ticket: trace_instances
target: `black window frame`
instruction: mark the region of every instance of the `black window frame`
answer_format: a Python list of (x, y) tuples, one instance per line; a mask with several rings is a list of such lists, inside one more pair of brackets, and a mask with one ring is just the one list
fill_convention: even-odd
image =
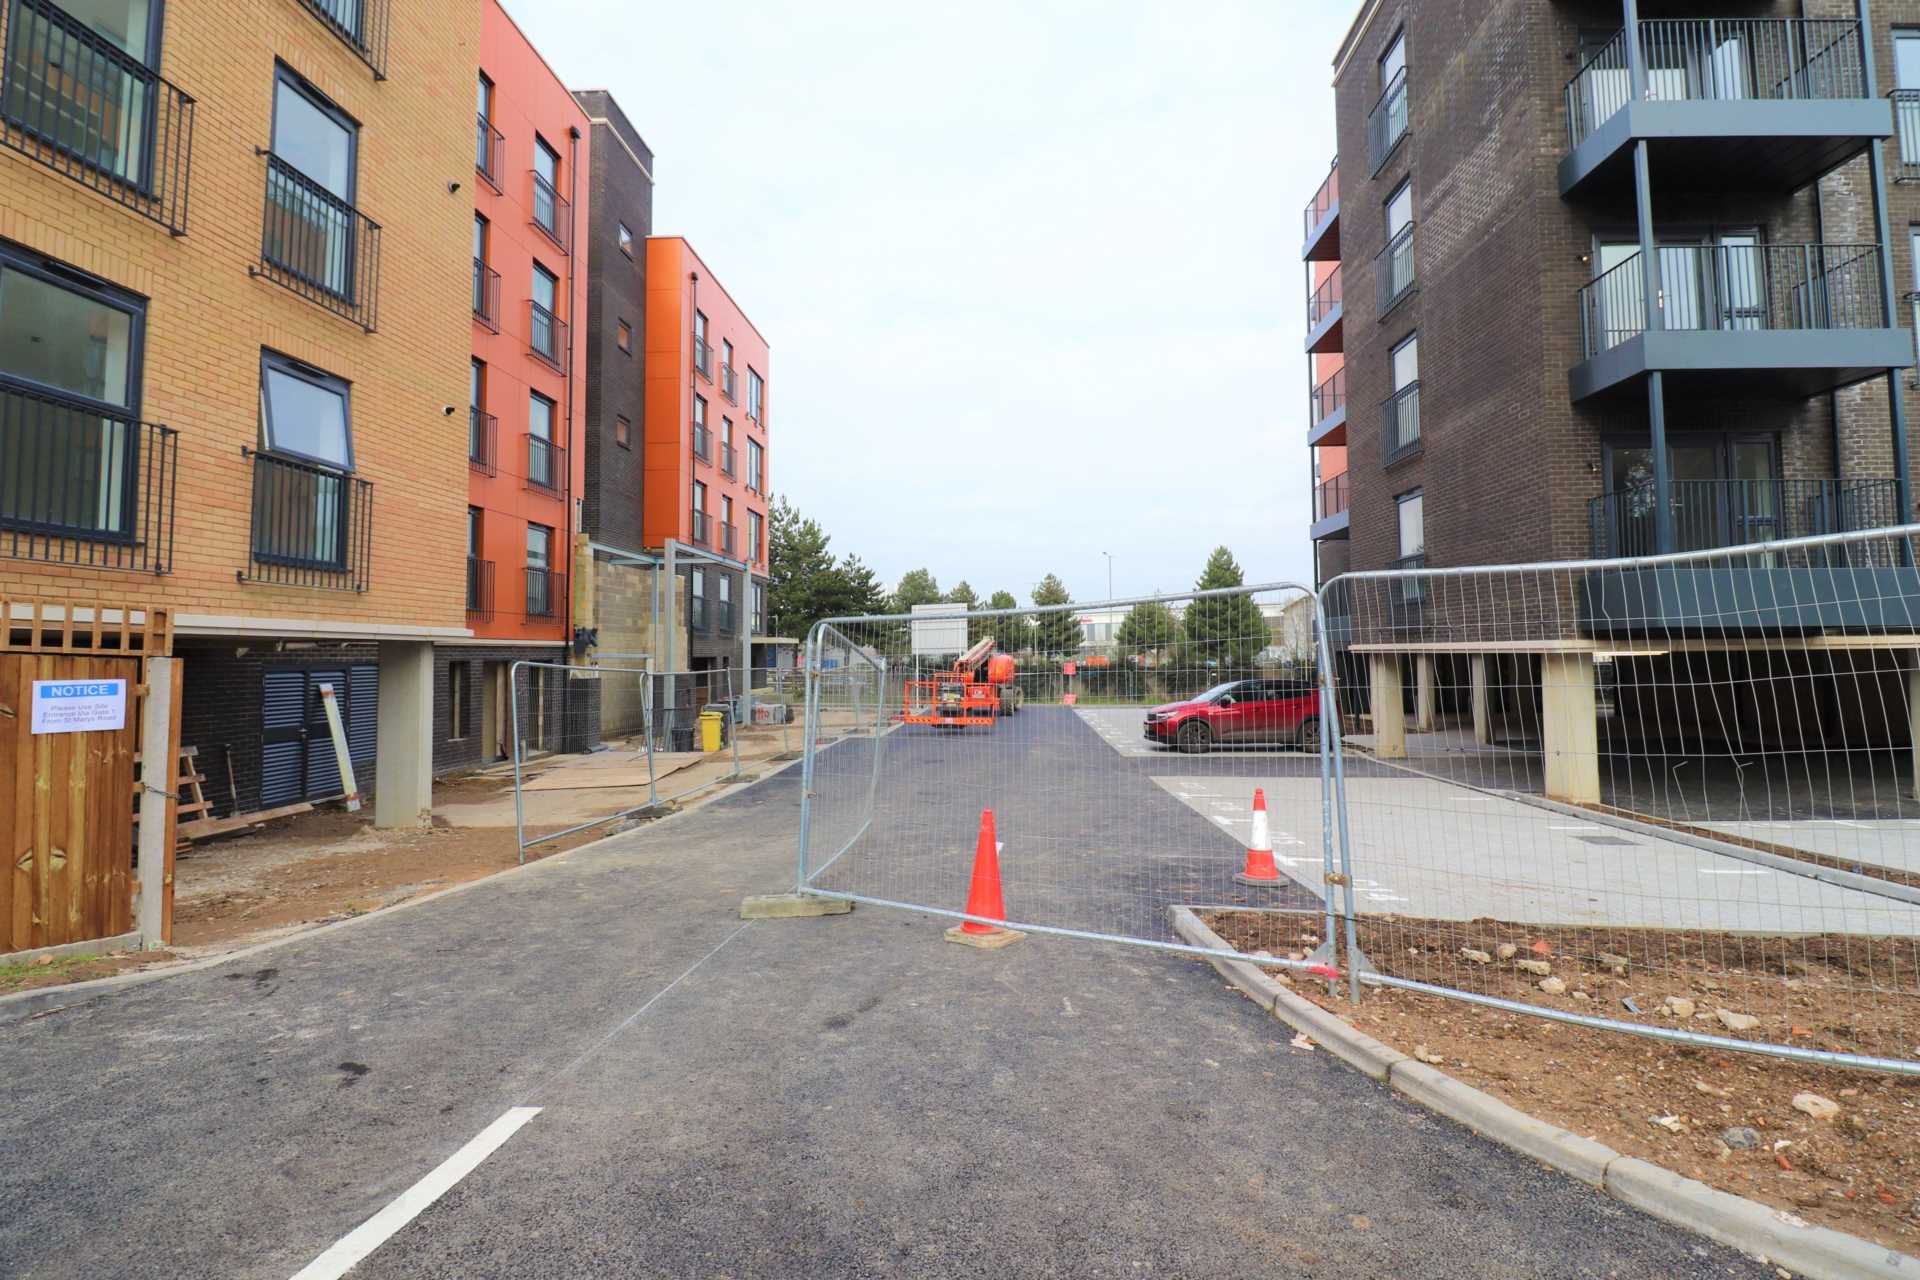
[(283, 61), (276, 59), (274, 65), (274, 88), (270, 109), (267, 152), (317, 186), (322, 185), (317, 177), (302, 170), (289, 159), (274, 150), (274, 139), (277, 132), (279, 96), (279, 86), (284, 83), (344, 129), (348, 138), (348, 194), (340, 199), (357, 212), (359, 144), (361, 124), (297, 71)]
[(617, 245), (621, 252), (630, 259), (633, 257), (633, 246), (635, 238), (633, 233), (624, 222), (617, 222), (616, 239)]
[(631, 421), (624, 415), (616, 413), (613, 432), (613, 439), (616, 446), (629, 451), (632, 447), (631, 438), (632, 434)]
[[(1396, 560), (1402, 560), (1417, 556), (1424, 556), (1426, 548), (1424, 514), (1424, 485), (1417, 485), (1394, 496), (1396, 523)], [(1401, 547), (1401, 513), (1406, 503), (1416, 499), (1421, 501), (1421, 545), (1419, 551), (1407, 552)]]
[(631, 356), (632, 352), (632, 327), (622, 318), (616, 318), (616, 347), (623, 354)]
[[(530, 298), (534, 305), (539, 306), (558, 320), (558, 306), (561, 296), (559, 275), (546, 268), (538, 259), (534, 258), (531, 262), (532, 276), (530, 276)], [(531, 281), (543, 277), (552, 284), (554, 305), (550, 307), (540, 302), (538, 296), (532, 296)]]
[[(128, 188), (149, 199), (154, 196), (155, 125), (164, 23), (165, 0), (152, 0), (147, 25), (147, 54), (143, 59), (116, 48), (115, 53), (126, 62), (143, 67), (147, 73), (143, 115), (142, 152), (138, 175), (119, 175), (82, 153), (34, 127), (31, 122), (5, 111), (7, 92), (12, 86), (11, 45), (20, 26), (19, 0), (0, 0), (8, 10), (7, 37), (0, 49), (0, 115), (31, 137), (114, 183)], [(77, 21), (57, 0), (51, 0), (51, 6)]]
[(479, 117), (489, 125), (493, 125), (495, 100), (496, 82), (481, 69), (477, 73), (478, 83), (484, 87), (484, 108), (479, 111)]
[[(352, 384), (345, 379), (283, 352), (263, 347), (260, 360), (261, 444), (262, 452), (272, 457), (286, 458), (346, 475), (357, 474), (352, 407)], [(272, 425), (273, 399), (268, 390), (268, 374), (269, 368), (327, 390), (337, 389), (342, 398), (346, 464), (276, 444)]]

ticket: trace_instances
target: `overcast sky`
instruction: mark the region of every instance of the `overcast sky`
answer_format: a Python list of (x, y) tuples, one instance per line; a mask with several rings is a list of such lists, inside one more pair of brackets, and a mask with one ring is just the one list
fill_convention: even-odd
[(961, 7), (844, 0), (635, 5), (631, 0), (505, 0), (509, 10), (571, 88), (610, 88), (656, 154), (655, 232), (686, 235), (770, 342), (773, 486), (891, 583), (922, 564), (941, 582), (1026, 593), (1050, 571), (1081, 601), (1105, 596), (1109, 551), (1118, 595), (1190, 587), (1212, 547), (1227, 543), (1253, 580), (1311, 578), (1301, 213), (1333, 155), (1331, 57), (1356, 5), (1350, 0), (1165, 3), (1161, 0), (985, 0)]

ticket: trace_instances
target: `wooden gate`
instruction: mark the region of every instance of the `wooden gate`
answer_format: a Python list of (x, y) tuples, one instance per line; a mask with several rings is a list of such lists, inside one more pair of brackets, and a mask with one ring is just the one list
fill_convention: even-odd
[[(119, 937), (135, 929), (135, 812), (139, 802), (136, 757), (140, 737), (145, 658), (163, 656), (171, 646), (163, 615), (149, 610), (142, 625), (129, 625), (132, 611), (110, 611), (95, 607), (90, 620), (76, 626), (77, 609), (0, 601), (0, 840), (4, 840), (4, 863), (0, 863), (0, 953)], [(102, 686), (123, 679), (123, 722), (119, 728), (64, 729), (51, 706), (35, 724), (35, 682), (82, 682)], [(174, 771), (167, 767), (159, 775), (170, 782)], [(171, 853), (171, 830), (162, 848)]]

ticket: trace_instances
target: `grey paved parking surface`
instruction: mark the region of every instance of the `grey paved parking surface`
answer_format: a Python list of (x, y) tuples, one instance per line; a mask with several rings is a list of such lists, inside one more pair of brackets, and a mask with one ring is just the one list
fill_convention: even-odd
[(942, 943), (940, 921), (898, 910), (741, 926), (737, 899), (789, 881), (798, 778), (791, 770), (722, 803), (519, 875), (227, 966), (159, 981), (0, 1029), (8, 1098), (0, 1126), (0, 1275), (43, 1277), (288, 1277), (516, 1104), (545, 1108), (512, 1140), (357, 1269), (354, 1276), (911, 1276), (1764, 1277), (1772, 1271), (1636, 1213), (1427, 1114), (1320, 1053), (1289, 1049), (1285, 1032), (1195, 960), (1043, 937), (989, 954)]

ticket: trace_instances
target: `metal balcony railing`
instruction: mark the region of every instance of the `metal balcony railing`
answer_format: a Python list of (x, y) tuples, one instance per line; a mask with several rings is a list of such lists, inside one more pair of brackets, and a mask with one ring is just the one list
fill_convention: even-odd
[(473, 317), (491, 332), (499, 333), (500, 274), (489, 267), (485, 261), (476, 257), (473, 261)]
[(388, 43), (389, 0), (300, 0), (326, 27), (370, 67), (377, 80), (385, 80)]
[(164, 574), (171, 572), (179, 441), (176, 431), (94, 405), (81, 406), (33, 392), (0, 386), (0, 556), (90, 568)]
[(485, 114), (476, 112), (476, 172), (496, 192), (500, 191), (501, 162), (503, 158), (504, 136)]
[(565, 373), (570, 357), (567, 324), (538, 302), (529, 300), (529, 349), (531, 353), (558, 371)]
[[(1840, 99), (1865, 97), (1865, 65), (1858, 21), (1847, 19), (1718, 19), (1642, 20), (1638, 25), (1647, 77), (1647, 99), (1663, 101)], [(1625, 27), (1620, 30), (1572, 77), (1566, 88), (1570, 146), (1577, 146), (1632, 100)]]
[(1419, 451), (1422, 447), (1419, 407), (1419, 383), (1416, 379), (1382, 402), (1382, 439), (1381, 454), (1383, 465), (1390, 465)]
[(723, 364), (721, 368), (721, 385), (722, 393), (729, 402), (737, 403), (737, 374), (735, 368), (730, 364)]
[(469, 449), (470, 468), (489, 476), (497, 475), (498, 465), (497, 420), (495, 416), (475, 406), (470, 408)]
[(720, 453), (720, 469), (723, 474), (729, 477), (736, 476), (737, 451), (734, 446), (722, 443)]
[[(1707, 550), (1773, 540), (1874, 529), (1901, 524), (1896, 480), (1884, 479), (1740, 480), (1671, 481), (1669, 503), (1677, 550)], [(1657, 491), (1651, 482), (1590, 499), (1589, 508), (1592, 555), (1599, 559), (1657, 554)]]
[(1893, 109), (1896, 129), (1894, 141), (1896, 149), (1893, 163), (1890, 167), (1895, 183), (1906, 183), (1920, 181), (1920, 89), (1895, 89), (1888, 94)]
[(277, 457), (243, 447), (242, 452), (252, 463), (252, 509), (249, 566), (236, 574), (243, 581), (365, 592), (369, 587), (371, 555), (372, 484), (364, 479), (324, 467)]
[(466, 582), (466, 612), (469, 618), (478, 621), (491, 621), (495, 615), (494, 582), (495, 562), (469, 555), (467, 559)]
[(543, 233), (565, 254), (571, 251), (571, 203), (546, 179), (537, 171), (529, 171), (532, 187), (530, 223)]
[(1348, 474), (1344, 472), (1324, 481), (1314, 489), (1314, 521), (1320, 521), (1348, 510)]
[(559, 602), (564, 597), (566, 577), (552, 571), (549, 567), (530, 565), (525, 569), (525, 616), (529, 619), (544, 619), (556, 616)]
[(712, 347), (704, 340), (697, 337), (694, 340), (694, 367), (701, 375), (710, 381), (712, 377)]
[(249, 269), (362, 326), (369, 333), (376, 331), (380, 226), (280, 158), (264, 151), (266, 172), (261, 265)]
[(561, 492), (566, 476), (566, 450), (546, 439), (529, 434), (526, 438), (527, 452), (526, 487), (556, 495)]
[(712, 462), (712, 438), (710, 430), (703, 425), (694, 424), (692, 436), (692, 453), (695, 458), (703, 462)]
[(735, 615), (734, 604), (730, 601), (722, 600), (717, 603), (717, 629), (720, 634), (727, 635), (735, 634)]
[(1344, 366), (1310, 390), (1310, 426), (1316, 426), (1345, 405)]
[(50, 0), (16, 0), (0, 7), (0, 46), (4, 46), (4, 79), (0, 83), (0, 142), (76, 182), (181, 236), (186, 230), (195, 100)]
[[(1402, 606), (1418, 606), (1425, 603), (1428, 593), (1428, 582), (1424, 576), (1412, 576), (1393, 581), (1393, 603)], [(1416, 574), (1427, 566), (1424, 551), (1401, 557), (1388, 564), (1390, 570)]]
[(1378, 285), (1377, 315), (1383, 316), (1412, 290), (1415, 284), (1414, 224), (1410, 222), (1397, 232), (1375, 258), (1375, 272)]
[(1338, 160), (1336, 156), (1326, 177), (1304, 210), (1304, 235), (1309, 237), (1339, 199), (1338, 172)]
[[(1810, 245), (1659, 245), (1660, 309), (1664, 329), (1741, 331), (1881, 328), (1885, 323), (1879, 246), (1870, 244)], [(1642, 254), (1635, 254), (1579, 289), (1584, 354), (1589, 358), (1645, 331), (1645, 310)]]
[(1338, 264), (1327, 278), (1311, 291), (1307, 305), (1307, 322), (1310, 331), (1325, 318), (1343, 304), (1342, 270)]
[(704, 546), (709, 544), (709, 518), (706, 512), (696, 509), (691, 512), (691, 539), (695, 544)]
[(1377, 174), (1409, 131), (1409, 97), (1406, 71), (1403, 67), (1389, 82), (1369, 115), (1368, 126), (1369, 151), (1372, 174)]
[(719, 527), (721, 534), (721, 550), (724, 555), (735, 556), (738, 537), (738, 525), (733, 523), (721, 523)]

